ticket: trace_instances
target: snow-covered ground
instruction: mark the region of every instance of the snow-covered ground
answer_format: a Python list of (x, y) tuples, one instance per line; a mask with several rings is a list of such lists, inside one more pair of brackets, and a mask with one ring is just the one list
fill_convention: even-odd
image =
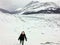
[[(38, 14), (30, 15), (26, 15), (14, 14), (16, 15), (5, 14), (0, 12), (0, 45), (20, 45), (19, 41), (18, 40), (19, 34), (20, 36), (21, 31), (25, 31), (27, 38), (27, 42), (25, 41), (24, 45), (49, 45), (51, 44), (45, 44), (45, 42), (53, 42), (51, 45), (60, 45), (60, 14)], [(42, 43), (44, 44), (41, 44)]]

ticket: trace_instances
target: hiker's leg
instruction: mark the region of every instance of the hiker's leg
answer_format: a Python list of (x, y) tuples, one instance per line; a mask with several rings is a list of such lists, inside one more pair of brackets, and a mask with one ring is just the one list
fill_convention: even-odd
[(24, 41), (22, 41), (22, 45), (24, 45)]
[(20, 39), (20, 45), (22, 41)]

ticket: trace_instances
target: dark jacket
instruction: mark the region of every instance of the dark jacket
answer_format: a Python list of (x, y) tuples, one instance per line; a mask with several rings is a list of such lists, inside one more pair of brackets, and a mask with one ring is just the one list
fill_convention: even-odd
[(21, 41), (22, 39), (24, 42), (24, 39), (27, 41), (26, 35), (25, 34), (21, 34), (18, 39), (19, 40)]

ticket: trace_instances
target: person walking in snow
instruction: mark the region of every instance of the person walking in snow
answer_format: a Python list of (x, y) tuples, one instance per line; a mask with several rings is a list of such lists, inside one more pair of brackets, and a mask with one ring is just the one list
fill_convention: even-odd
[(27, 38), (24, 31), (23, 30), (18, 39), (19, 41), (20, 39), (20, 43), (23, 45), (24, 45), (24, 38), (27, 42)]

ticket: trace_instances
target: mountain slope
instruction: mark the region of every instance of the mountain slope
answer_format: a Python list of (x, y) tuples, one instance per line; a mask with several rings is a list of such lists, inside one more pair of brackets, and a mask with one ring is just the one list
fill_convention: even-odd
[[(39, 2), (39, 1), (32, 1), (23, 8), (21, 9), (21, 12), (23, 12), (23, 14), (28, 14), (31, 13), (32, 14), (32, 13), (41, 13), (41, 11), (44, 11), (42, 13), (50, 13), (50, 12), (53, 12), (53, 13), (57, 11), (58, 12), (60, 13), (60, 10), (57, 9), (60, 9), (60, 7), (53, 2)], [(51, 9), (49, 10), (49, 9)], [(46, 10), (47, 10), (47, 11)], [(54, 10), (54, 11), (53, 11)], [(46, 12), (45, 12), (46, 11)]]
[(43, 2), (35, 1), (31, 1), (31, 2), (22, 8), (19, 8), (14, 11), (11, 11), (13, 12), (0, 8), (0, 12), (11, 14), (19, 14), (17, 13), (22, 14), (31, 14), (44, 13), (49, 13), (47, 14), (53, 13), (58, 14), (59, 13), (60, 15), (60, 7), (53, 2)]
[[(8, 15), (5, 13), (1, 13), (0, 11), (0, 45), (20, 45), (20, 41), (19, 43), (18, 38), (21, 32), (24, 31), (25, 31), (27, 38), (27, 42), (24, 42), (24, 45), (56, 45), (60, 45), (60, 41), (59, 43), (60, 39), (60, 34), (59, 36), (60, 32), (60, 15), (58, 14), (44, 14), (46, 15), (41, 14), (27, 15), (19, 15), (21, 14), (18, 15), (14, 14), (16, 15), (8, 14)], [(23, 22), (21, 19), (21, 18), (24, 20)], [(52, 42), (54, 43), (51, 43)], [(41, 43), (42, 44), (40, 44), (40, 43)]]
[(12, 14), (16, 14), (21, 12), (16, 10), (17, 11), (10, 11), (0, 8), (0, 12), (5, 13)]

